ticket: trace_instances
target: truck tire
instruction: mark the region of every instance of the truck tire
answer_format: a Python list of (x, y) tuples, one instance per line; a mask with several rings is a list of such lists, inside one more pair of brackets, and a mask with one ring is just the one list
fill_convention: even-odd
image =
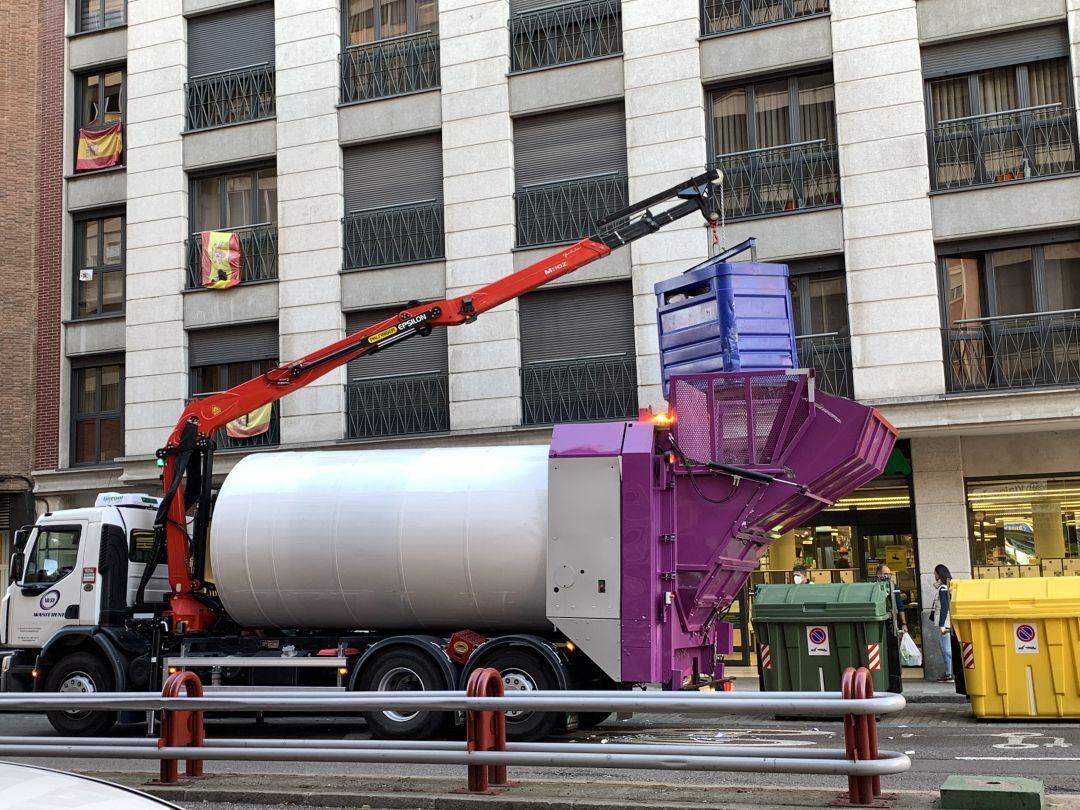
[(595, 728), (607, 720), (613, 714), (610, 712), (585, 712), (578, 715), (578, 725), (580, 729), (586, 730), (590, 730)]
[[(115, 689), (113, 673), (99, 657), (87, 652), (76, 652), (64, 657), (51, 668), (45, 682), (45, 692), (78, 693), (110, 692)], [(99, 736), (104, 734), (116, 724), (117, 712), (54, 711), (46, 713), (50, 724), (60, 735), (75, 736)]]
[[(385, 651), (369, 664), (358, 680), (359, 691), (441, 691), (448, 688), (444, 677), (430, 657), (417, 649), (403, 647)], [(441, 736), (448, 725), (450, 718), (446, 712), (402, 712), (390, 710), (381, 712), (367, 712), (363, 715), (373, 736), (380, 739), (408, 740), (429, 739)]]
[[(506, 647), (496, 650), (482, 660), (477, 666), (494, 668), (502, 674), (505, 693), (509, 695), (522, 692), (554, 690), (558, 688), (551, 666), (538, 655), (515, 648)], [(558, 723), (560, 714), (556, 712), (506, 712), (506, 733), (508, 739), (527, 742), (543, 740), (550, 736)]]

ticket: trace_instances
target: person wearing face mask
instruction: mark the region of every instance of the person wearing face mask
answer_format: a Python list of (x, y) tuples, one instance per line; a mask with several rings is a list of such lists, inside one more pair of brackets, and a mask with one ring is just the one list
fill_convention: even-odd
[(936, 624), (940, 635), (940, 642), (944, 667), (944, 673), (937, 681), (944, 682), (953, 682), (952, 647), (949, 584), (951, 580), (951, 573), (945, 565), (939, 564), (934, 568), (936, 593), (934, 602), (928, 618), (932, 624)]
[(792, 582), (795, 584), (805, 584), (810, 582), (808, 570), (804, 565), (795, 565), (792, 571)]

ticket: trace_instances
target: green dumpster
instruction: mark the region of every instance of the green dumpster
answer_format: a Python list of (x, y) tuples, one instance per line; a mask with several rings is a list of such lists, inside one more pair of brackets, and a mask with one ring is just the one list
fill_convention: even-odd
[(757, 643), (759, 677), (763, 691), (840, 691), (842, 673), (846, 667), (868, 667), (873, 677), (875, 691), (900, 692), (902, 687), (898, 640), (896, 636), (890, 583), (882, 582), (861, 583), (778, 585), (759, 585), (755, 592), (752, 617)]

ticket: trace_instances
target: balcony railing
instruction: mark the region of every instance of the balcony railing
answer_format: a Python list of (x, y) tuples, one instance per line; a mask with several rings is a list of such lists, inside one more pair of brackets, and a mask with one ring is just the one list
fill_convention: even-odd
[(585, 178), (523, 186), (515, 192), (517, 245), (521, 247), (548, 245), (574, 241), (595, 232), (599, 221), (627, 206), (628, 188), (626, 176), (618, 175), (600, 175)]
[[(241, 258), (241, 283), (276, 279), (278, 275), (278, 238), (276, 225), (256, 225), (234, 229), (222, 229), (234, 231), (239, 235)], [(190, 235), (187, 244), (188, 289), (195, 289), (202, 286), (201, 256), (202, 252), (201, 234), (197, 232)]]
[[(276, 446), (280, 444), (280, 411), (279, 402), (275, 401), (271, 406), (271, 417), (268, 429), (264, 433), (247, 438), (235, 438), (228, 436), (227, 427), (220, 428), (213, 437), (218, 450), (249, 449), (254, 448)], [(218, 392), (208, 392), (203, 394), (196, 395), (194, 399), (202, 398)]]
[(703, 0), (703, 33), (707, 35), (767, 25), (830, 12), (828, 0)]
[(434, 89), (439, 86), (439, 41), (436, 33), (422, 32), (350, 47), (340, 55), (341, 103), (346, 104)]
[(450, 431), (448, 386), (448, 375), (444, 373), (420, 373), (349, 382), (346, 387), (347, 437), (351, 439), (371, 438)]
[(1077, 170), (1077, 135), (1075, 111), (1059, 103), (1004, 112), (950, 119), (939, 123), (929, 133), (930, 149), (933, 165), (933, 188), (937, 190), (961, 188), (1069, 173)]
[(275, 71), (273, 66), (264, 63), (229, 71), (192, 77), (185, 85), (186, 107), (186, 126), (188, 131), (193, 131), (269, 118), (275, 116)]
[(820, 139), (783, 146), (750, 150), (718, 156), (712, 165), (724, 171), (722, 191), (726, 218), (731, 219), (840, 205), (840, 188), (837, 147)]
[(983, 391), (1080, 384), (1080, 310), (1061, 311), (961, 320), (945, 331), (948, 389), (952, 392)]
[(545, 425), (553, 423), (611, 420), (634, 417), (638, 412), (636, 361), (633, 356), (619, 354), (576, 359), (555, 360), (526, 364), (522, 369), (523, 425)]
[(520, 72), (606, 57), (622, 52), (621, 0), (585, 0), (581, 2), (571, 2), (513, 16), (510, 21), (512, 72)]
[(834, 332), (795, 337), (800, 367), (816, 369), (816, 385), (825, 392), (848, 398), (853, 397), (851, 350), (849, 338)]
[(444, 252), (443, 210), (441, 203), (432, 200), (422, 202), (350, 212), (344, 219), (344, 269), (358, 269), (416, 263), (443, 258)]

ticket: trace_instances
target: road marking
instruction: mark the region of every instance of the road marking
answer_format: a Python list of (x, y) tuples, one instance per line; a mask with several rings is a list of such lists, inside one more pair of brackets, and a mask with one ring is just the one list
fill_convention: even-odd
[(1015, 761), (1022, 762), (1026, 761), (1069, 762), (1080, 762), (1080, 757), (1028, 757), (992, 756), (988, 757), (970, 756), (959, 756), (954, 758), (955, 760), (970, 761)]
[(1015, 750), (1032, 749), (1041, 747), (1054, 748), (1065, 748), (1072, 747), (1072, 743), (1066, 743), (1064, 737), (1049, 737), (1037, 732), (1008, 732), (986, 735), (985, 736), (1006, 738), (1005, 742), (997, 743), (993, 747), (998, 749)]

